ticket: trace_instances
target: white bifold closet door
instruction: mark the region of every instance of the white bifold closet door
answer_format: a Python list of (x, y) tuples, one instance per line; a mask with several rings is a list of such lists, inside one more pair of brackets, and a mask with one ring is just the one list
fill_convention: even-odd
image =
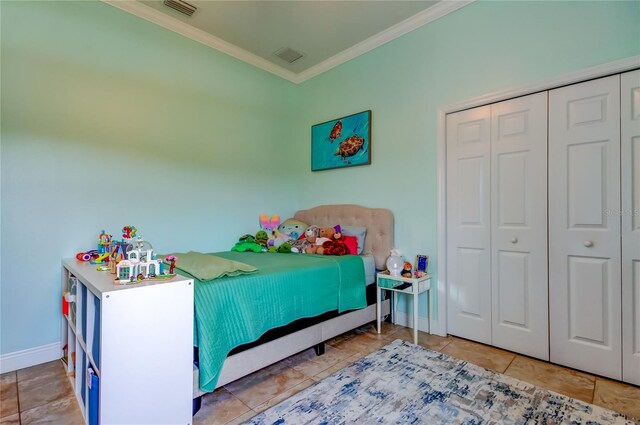
[(553, 362), (617, 379), (622, 378), (621, 325), (621, 307), (620, 172), (620, 76), (613, 76), (549, 91), (549, 262), (550, 354)]
[(491, 271), (490, 240), (491, 236), (490, 197), (490, 105), (469, 110), (447, 115), (446, 129), (447, 133), (447, 259), (448, 301), (448, 332), (455, 335), (491, 345)]
[(454, 335), (501, 347), (539, 358), (548, 359), (547, 258), (547, 93), (541, 93), (447, 115), (447, 236), (448, 332)]
[(545, 360), (549, 359), (548, 317), (547, 226), (547, 91), (491, 105), (491, 197), (492, 201), (491, 252), (492, 276), (492, 344), (500, 347)]
[(622, 152), (622, 282), (623, 362), (623, 380), (640, 386), (640, 70), (626, 73), (621, 76), (621, 130)]

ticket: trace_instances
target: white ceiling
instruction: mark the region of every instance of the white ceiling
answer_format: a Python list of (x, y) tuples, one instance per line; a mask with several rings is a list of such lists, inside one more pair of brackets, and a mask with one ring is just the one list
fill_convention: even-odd
[[(281, 1), (234, 1), (186, 0), (198, 8), (191, 18), (164, 5), (162, 0), (115, 1), (102, 0), (112, 5), (125, 10), (295, 82), (301, 82), (429, 22), (466, 5), (470, 0), (457, 1), (385, 0), (330, 1), (316, 0)], [(273, 54), (285, 46), (305, 55), (291, 64)]]

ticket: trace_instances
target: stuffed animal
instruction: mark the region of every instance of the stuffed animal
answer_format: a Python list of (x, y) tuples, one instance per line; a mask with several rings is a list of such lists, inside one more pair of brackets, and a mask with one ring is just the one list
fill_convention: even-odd
[(405, 261), (403, 267), (403, 269), (401, 273), (401, 276), (407, 278), (412, 278), (412, 264), (409, 262)]
[(308, 226), (307, 224), (299, 220), (289, 218), (279, 225), (277, 229), (280, 234), (288, 235), (290, 239), (296, 240), (300, 238), (304, 233)]
[(259, 221), (261, 229), (266, 232), (268, 236), (267, 245), (269, 247), (275, 246), (277, 248), (275, 244), (276, 237), (275, 232), (277, 228), (280, 224), (280, 219), (279, 215), (275, 214), (271, 218), (266, 214), (261, 214), (259, 217)]
[(272, 234), (267, 242), (268, 246), (274, 246), (275, 248), (279, 248), (280, 246), (286, 242), (293, 242), (291, 238), (288, 235), (280, 233), (276, 228), (275, 230), (273, 230)]
[(286, 242), (284, 243), (278, 247), (277, 252), (280, 253), (290, 253), (292, 252), (291, 248), (291, 244), (288, 242)]
[(307, 253), (311, 247), (315, 247), (315, 243), (319, 233), (319, 228), (314, 225), (310, 225), (304, 232), (303, 237), (293, 242), (291, 250), (295, 253)]
[(328, 241), (324, 241), (321, 246), (316, 249), (316, 253), (322, 255), (329, 255), (340, 256), (344, 255), (349, 254), (349, 250), (342, 236), (340, 226), (336, 226), (333, 228), (327, 228), (332, 230), (322, 232), (321, 230), (321, 234), (332, 235)]
[(318, 235), (315, 240), (315, 244), (307, 248), (306, 252), (309, 253), (322, 255), (322, 252), (317, 252), (322, 250), (322, 246), (324, 242), (328, 242), (332, 241), (334, 236), (336, 232), (335, 228), (331, 227), (323, 227), (318, 230)]
[(256, 233), (255, 238), (256, 242), (266, 249), (267, 248), (267, 244), (269, 237), (266, 231), (265, 230), (261, 230)]
[(242, 236), (236, 244), (231, 249), (231, 251), (245, 252), (246, 251), (261, 252), (263, 248), (260, 244), (258, 244), (252, 235), (247, 234)]

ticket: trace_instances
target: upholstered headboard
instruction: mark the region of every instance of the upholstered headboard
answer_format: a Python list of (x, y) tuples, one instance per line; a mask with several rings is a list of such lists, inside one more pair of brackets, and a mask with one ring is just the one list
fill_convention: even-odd
[(364, 253), (374, 255), (376, 268), (380, 270), (386, 269), (386, 261), (393, 246), (394, 232), (393, 216), (390, 210), (377, 208), (369, 208), (356, 205), (324, 205), (296, 212), (294, 218), (309, 224), (314, 224), (322, 227), (339, 225), (356, 226), (365, 226), (367, 230)]

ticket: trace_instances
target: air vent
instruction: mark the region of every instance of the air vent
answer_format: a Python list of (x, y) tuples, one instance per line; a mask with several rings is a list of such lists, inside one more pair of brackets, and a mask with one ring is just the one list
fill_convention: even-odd
[(185, 1), (181, 0), (164, 0), (164, 5), (176, 10), (188, 16), (192, 16), (197, 9), (197, 7)]
[(283, 47), (274, 53), (274, 55), (289, 63), (293, 63), (304, 56), (300, 53), (292, 49), (287, 47)]

